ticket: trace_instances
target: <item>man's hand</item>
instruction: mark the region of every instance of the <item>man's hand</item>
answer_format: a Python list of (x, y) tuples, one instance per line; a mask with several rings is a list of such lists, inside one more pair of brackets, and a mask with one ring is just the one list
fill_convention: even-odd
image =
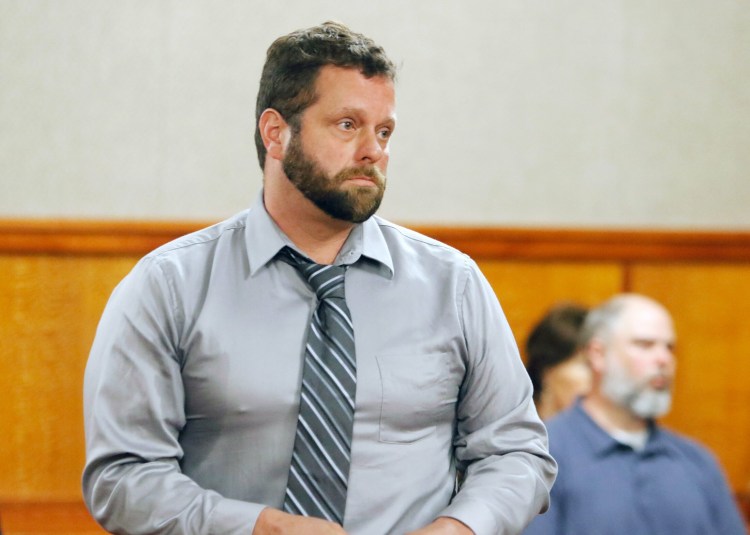
[(407, 535), (474, 535), (474, 532), (467, 526), (461, 522), (455, 519), (447, 517), (440, 517), (426, 527), (408, 533)]
[(289, 514), (273, 508), (266, 508), (259, 515), (252, 533), (252, 535), (346, 535), (344, 529), (338, 524), (317, 518), (300, 516)]

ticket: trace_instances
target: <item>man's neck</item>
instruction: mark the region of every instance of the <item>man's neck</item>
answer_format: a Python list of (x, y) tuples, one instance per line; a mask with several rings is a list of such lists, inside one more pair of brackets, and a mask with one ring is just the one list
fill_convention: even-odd
[(264, 191), (264, 205), (271, 218), (294, 244), (313, 261), (320, 264), (332, 264), (355, 225), (354, 223), (335, 219), (325, 213), (306, 198), (292, 184), (277, 184), (269, 188), (269, 183)]
[(587, 413), (602, 429), (611, 434), (616, 431), (635, 432), (645, 430), (648, 426), (648, 421), (634, 414), (628, 409), (613, 402), (608, 398), (595, 390), (586, 396), (582, 402), (582, 407)]

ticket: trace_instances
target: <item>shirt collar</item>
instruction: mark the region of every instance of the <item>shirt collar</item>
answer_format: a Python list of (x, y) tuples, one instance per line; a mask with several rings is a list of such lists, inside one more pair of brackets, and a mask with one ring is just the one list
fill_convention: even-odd
[[(385, 239), (380, 228), (379, 218), (371, 217), (364, 222), (355, 226), (345, 242), (335, 261), (336, 264), (353, 264), (359, 261), (373, 271), (389, 279), (393, 277), (394, 270), (392, 258)], [(246, 245), (251, 277), (272, 259), (285, 245), (295, 248), (292, 242), (271, 218), (265, 208), (262, 190), (246, 216)]]
[(380, 220), (377, 216), (373, 216), (354, 228), (340, 251), (337, 261), (347, 264), (353, 264), (359, 260), (362, 267), (370, 270), (386, 278), (391, 279), (394, 273), (393, 261), (386, 241), (381, 229)]
[[(611, 453), (624, 448), (631, 450), (630, 446), (624, 445), (615, 439), (595, 422), (583, 408), (582, 403), (583, 398), (579, 398), (571, 409), (573, 417), (579, 423), (576, 427), (581, 429), (584, 437), (591, 447), (596, 456), (603, 457)], [(668, 442), (659, 428), (653, 421), (649, 421), (649, 436), (644, 450), (638, 453), (644, 455), (648, 455), (662, 453), (668, 453), (670, 449)]]

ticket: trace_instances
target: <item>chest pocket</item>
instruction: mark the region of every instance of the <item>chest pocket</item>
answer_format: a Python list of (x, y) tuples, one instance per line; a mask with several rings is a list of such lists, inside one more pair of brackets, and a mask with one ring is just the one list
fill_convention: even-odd
[(376, 356), (380, 376), (382, 391), (379, 428), (379, 438), (381, 442), (398, 443), (407, 443), (414, 442), (433, 433), (437, 424), (444, 423), (452, 425), (460, 380), (451, 365), (452, 357), (451, 353), (434, 353), (421, 355), (406, 354)]

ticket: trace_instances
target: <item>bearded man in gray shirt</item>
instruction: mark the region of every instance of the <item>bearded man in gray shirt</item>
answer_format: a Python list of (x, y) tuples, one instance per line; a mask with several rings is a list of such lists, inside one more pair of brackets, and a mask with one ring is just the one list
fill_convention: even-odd
[[(86, 371), (84, 393), (87, 460), (83, 478), (84, 497), (92, 515), (114, 533), (231, 534), (515, 534), (547, 505), (557, 466), (548, 453), (546, 432), (532, 403), (532, 390), (505, 317), (492, 290), (473, 261), (452, 248), (374, 216), (384, 192), (390, 137), (395, 128), (394, 65), (377, 44), (339, 24), (329, 22), (279, 38), (269, 48), (258, 95), (256, 142), (265, 185), (254, 206), (229, 220), (179, 239), (145, 256), (115, 290), (101, 319)], [(338, 294), (320, 289), (312, 279), (329, 274)]]

